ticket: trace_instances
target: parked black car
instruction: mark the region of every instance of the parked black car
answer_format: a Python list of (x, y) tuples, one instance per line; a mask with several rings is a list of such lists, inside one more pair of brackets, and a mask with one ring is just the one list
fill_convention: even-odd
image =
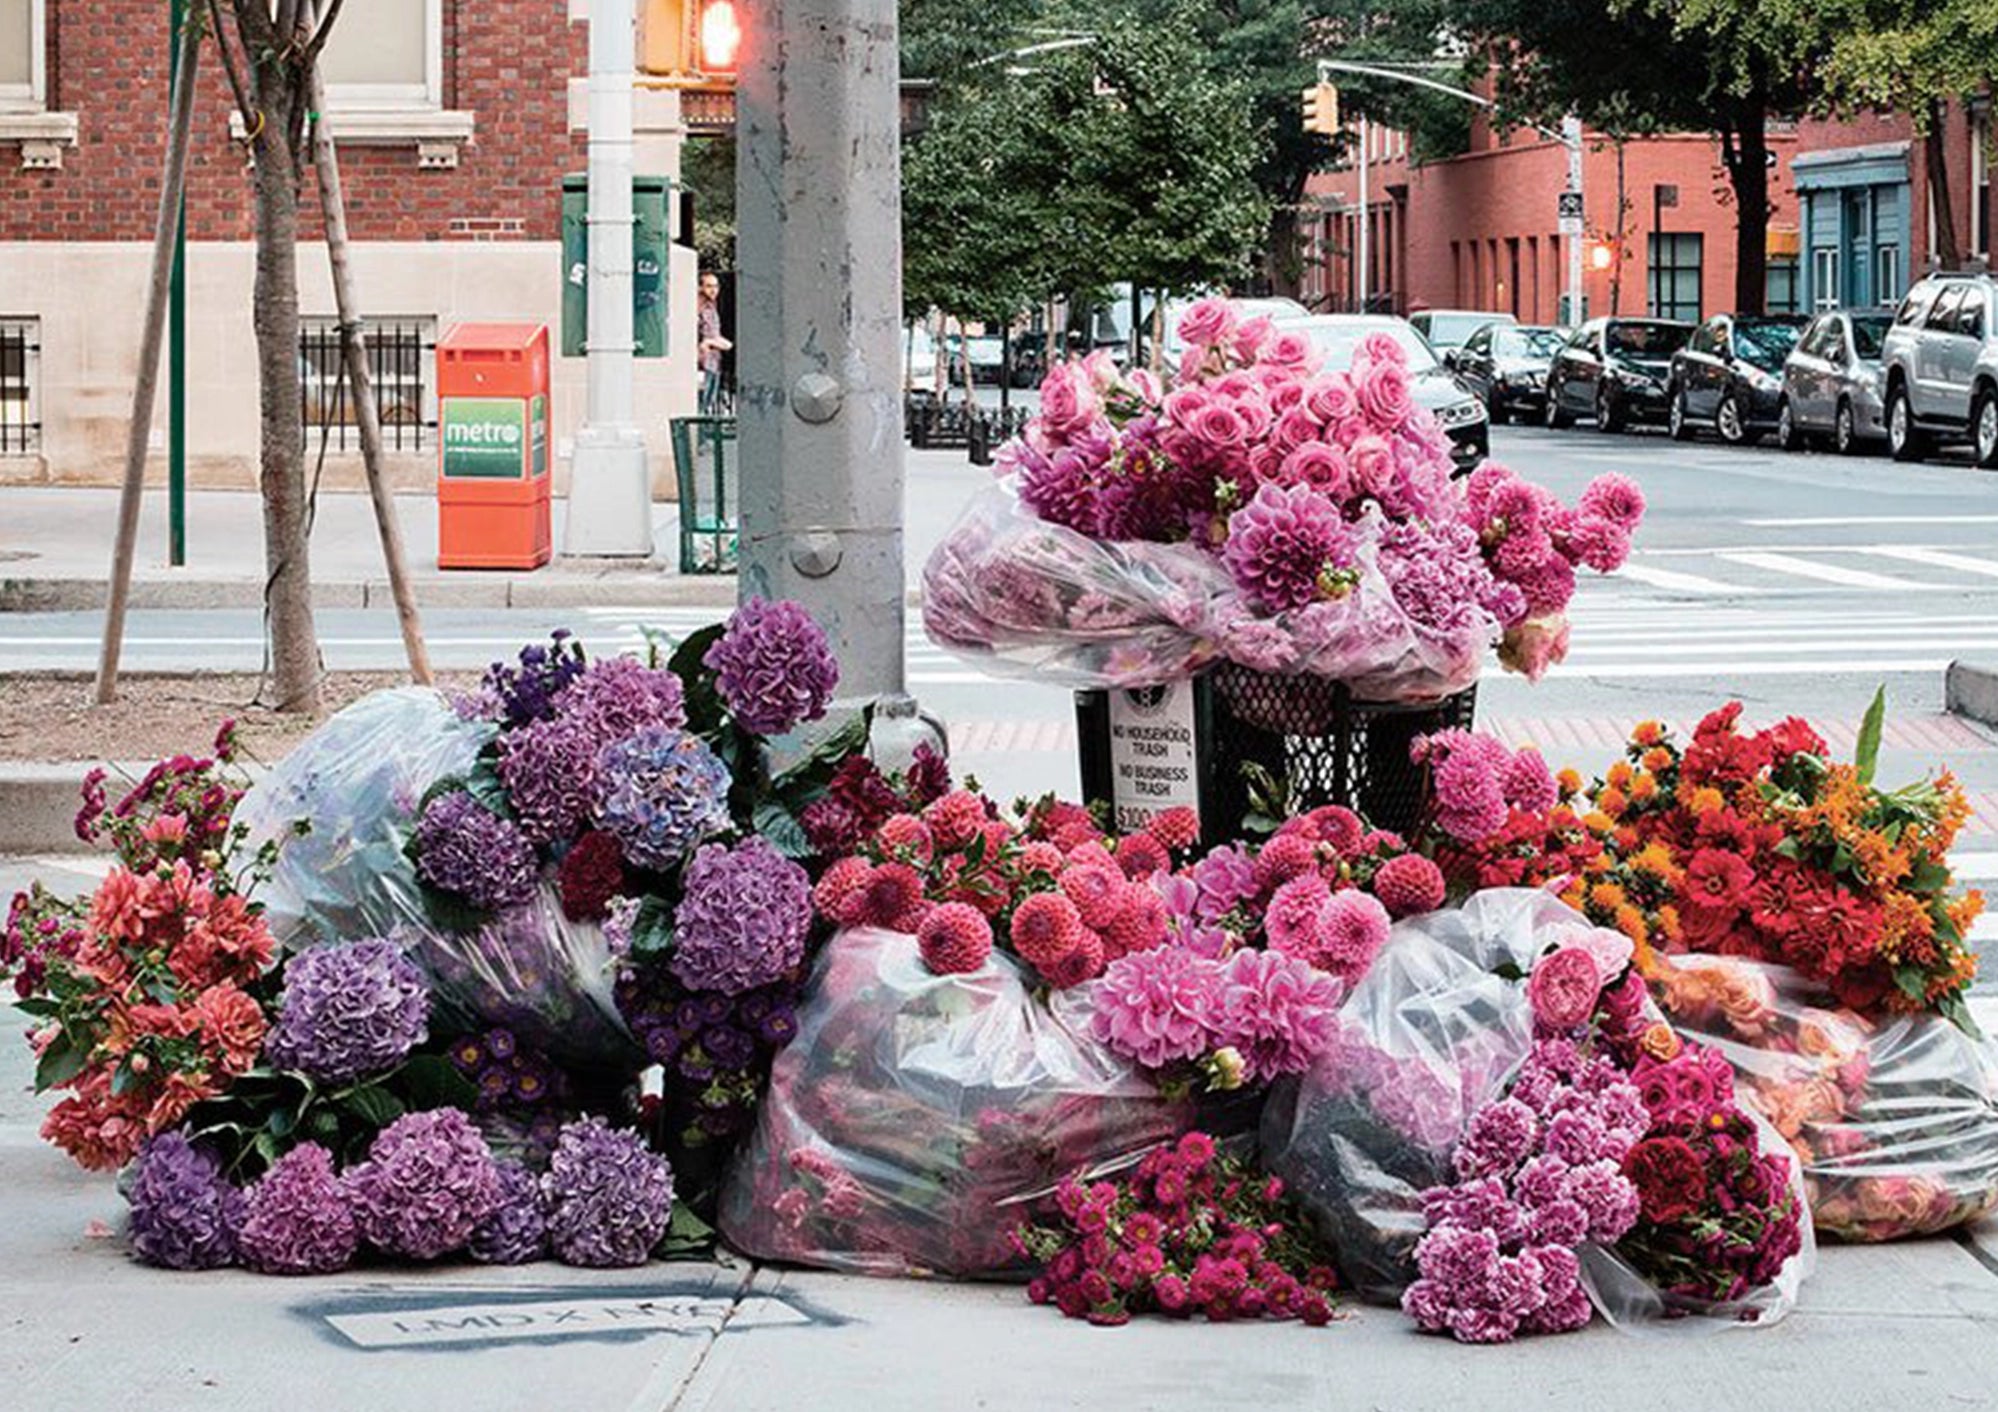
[(1827, 435), (1838, 454), (1851, 454), (1862, 441), (1877, 441), (1885, 438), (1883, 341), (1893, 319), (1893, 310), (1829, 310), (1812, 321), (1785, 362), (1783, 401), (1778, 413), (1777, 440), (1786, 449), (1794, 449), (1809, 438)]
[(1658, 319), (1605, 317), (1593, 319), (1576, 329), (1554, 359), (1550, 370), (1544, 420), (1549, 427), (1568, 427), (1579, 417), (1593, 417), (1599, 430), (1615, 433), (1634, 423), (1659, 423), (1667, 417), (1666, 386), (1672, 355), (1685, 345), (1693, 330), (1691, 323)]
[(1504, 424), (1515, 413), (1531, 417), (1540, 416), (1546, 403), (1548, 372), (1569, 331), (1556, 327), (1490, 324), (1474, 333), (1460, 348), (1444, 354), (1444, 362), (1455, 371), (1463, 384), (1485, 401), (1491, 423)]
[(1801, 315), (1750, 316), (1722, 314), (1708, 319), (1671, 361), (1668, 426), (1674, 439), (1691, 439), (1697, 425), (1711, 425), (1730, 446), (1753, 442), (1777, 428), (1782, 400), (1782, 369), (1808, 321)]

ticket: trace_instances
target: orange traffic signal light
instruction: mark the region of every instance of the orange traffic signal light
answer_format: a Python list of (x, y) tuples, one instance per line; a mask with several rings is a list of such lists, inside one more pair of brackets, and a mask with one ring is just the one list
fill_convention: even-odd
[(645, 0), (639, 66), (661, 86), (710, 91), (732, 91), (743, 34), (735, 0)]
[(698, 70), (705, 75), (733, 78), (742, 35), (734, 0), (701, 0), (697, 31)]
[(1615, 261), (1615, 250), (1613, 242), (1599, 239), (1590, 244), (1588, 253), (1590, 268), (1599, 272), (1609, 270)]
[(1305, 132), (1334, 138), (1339, 130), (1339, 113), (1338, 90), (1334, 84), (1321, 82), (1302, 90), (1302, 127)]

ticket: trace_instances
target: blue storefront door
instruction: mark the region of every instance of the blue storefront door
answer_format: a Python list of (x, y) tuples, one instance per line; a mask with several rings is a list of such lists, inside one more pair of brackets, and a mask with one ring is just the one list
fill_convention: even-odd
[(1866, 307), (1872, 303), (1873, 235), (1872, 190), (1862, 187), (1842, 192), (1842, 228), (1846, 249), (1842, 263), (1840, 300), (1848, 308)]

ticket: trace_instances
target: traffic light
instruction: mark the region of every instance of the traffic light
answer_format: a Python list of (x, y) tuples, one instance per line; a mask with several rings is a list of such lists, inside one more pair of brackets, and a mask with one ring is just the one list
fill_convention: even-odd
[(640, 50), (640, 69), (671, 87), (708, 91), (733, 90), (743, 32), (735, 0), (645, 0)]
[(1598, 272), (1607, 271), (1615, 262), (1616, 253), (1614, 243), (1607, 239), (1597, 239), (1590, 243), (1588, 254), (1590, 268)]
[(1340, 126), (1339, 117), (1338, 88), (1334, 85), (1323, 81), (1302, 90), (1302, 124), (1304, 132), (1318, 134), (1329, 138), (1336, 136)]

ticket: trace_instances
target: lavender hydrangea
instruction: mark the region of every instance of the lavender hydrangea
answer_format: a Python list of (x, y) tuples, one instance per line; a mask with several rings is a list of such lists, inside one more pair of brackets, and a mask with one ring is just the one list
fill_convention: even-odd
[(498, 1168), (481, 1134), (464, 1113), (451, 1108), (404, 1115), (377, 1135), (367, 1160), (347, 1172), (346, 1181), (351, 1206), (361, 1238), (386, 1254), (424, 1261), (462, 1248), (502, 1198)]
[(788, 600), (750, 599), (733, 613), (721, 638), (706, 653), (703, 664), (717, 673), (716, 686), (724, 704), (741, 729), (763, 736), (782, 735), (798, 725), (823, 718), (838, 680), (838, 669), (823, 631), (801, 604)]
[(699, 739), (673, 728), (649, 729), (606, 749), (601, 759), (596, 814), (597, 825), (618, 839), (627, 858), (638, 867), (663, 870), (679, 862), (705, 836), (724, 828), (728, 821), (726, 802), (732, 779), (726, 766)]
[(598, 660), (570, 684), (558, 703), (558, 718), (583, 728), (599, 749), (647, 729), (662, 727), (678, 729), (686, 725), (684, 688), (678, 676), (669, 670), (650, 667), (633, 657), (619, 656)]
[(512, 1265), (530, 1263), (545, 1257), (548, 1250), (546, 1208), (539, 1178), (519, 1162), (504, 1161), (498, 1164), (500, 1197), (498, 1203), (474, 1232), (468, 1246), (468, 1254), (480, 1263)]
[(550, 1243), (557, 1257), (567, 1264), (599, 1268), (642, 1265), (668, 1229), (673, 1201), (672, 1169), (665, 1158), (648, 1150), (634, 1133), (612, 1130), (599, 1119), (589, 1118), (565, 1127), (541, 1185), (547, 1206)]
[(282, 1156), (246, 1194), (246, 1214), (239, 1241), (239, 1255), (242, 1265), (265, 1274), (320, 1274), (342, 1270), (352, 1261), (360, 1240), (343, 1185), (334, 1170), (332, 1156), (324, 1146), (307, 1141)]
[(244, 1198), (223, 1176), (215, 1154), (193, 1145), (181, 1132), (166, 1132), (149, 1138), (141, 1149), (127, 1194), (131, 1212), (131, 1245), (134, 1254), (144, 1263), (179, 1270), (200, 1270), (224, 1267), (234, 1259), (244, 1214)]
[(396, 1067), (428, 1036), (429, 992), (422, 972), (390, 940), (370, 939), (313, 948), (295, 956), (287, 965), (279, 1015), (266, 1040), (266, 1056), (274, 1066), (299, 1071), (324, 1084), (340, 1084)]
[(521, 833), (535, 845), (548, 846), (574, 837), (587, 822), (594, 799), (598, 756), (602, 742), (587, 722), (563, 715), (502, 734), (499, 740), (497, 766)]
[(810, 879), (803, 867), (779, 853), (769, 841), (757, 835), (731, 848), (716, 844), (701, 847), (684, 871), (682, 898), (675, 913), (675, 943), (670, 966), (675, 977), (691, 989), (734, 995), (778, 980), (801, 964), (811, 918)]
[(454, 790), (435, 796), (425, 808), (418, 822), (415, 841), (419, 875), (432, 886), (461, 897), (480, 910), (497, 911), (527, 900), (535, 890), (538, 865), (532, 844), (516, 825), (484, 808), (466, 791)]

